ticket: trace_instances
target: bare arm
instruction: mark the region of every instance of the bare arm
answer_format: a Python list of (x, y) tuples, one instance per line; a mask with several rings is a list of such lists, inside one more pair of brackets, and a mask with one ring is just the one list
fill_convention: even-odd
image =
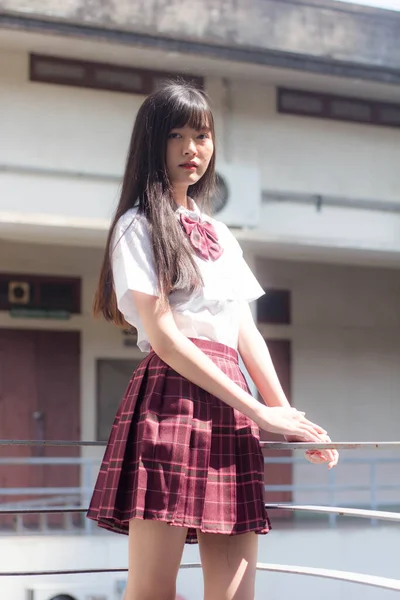
[(241, 412), (256, 422), (261, 428), (278, 433), (290, 433), (304, 436), (313, 441), (317, 439), (316, 426), (305, 418), (303, 413), (291, 408), (269, 408), (263, 405), (236, 384), (215, 365), (211, 359), (181, 333), (176, 326), (171, 310), (161, 312), (158, 307), (158, 298), (132, 290), (138, 311), (152, 347), (159, 357), (178, 373), (187, 379)]
[(267, 346), (254, 321), (250, 308), (247, 303), (243, 303), (241, 311), (241, 318), (239, 334), (239, 341), (238, 350), (249, 374), (262, 397), (268, 406), (281, 406), (285, 407), (290, 406), (278, 378)]
[[(242, 304), (238, 350), (249, 374), (266, 404), (271, 407), (286, 407), (290, 406), (278, 378), (267, 346), (254, 321), (250, 308), (246, 302)], [(338, 452), (334, 450), (324, 450), (322, 451), (309, 451), (305, 453), (310, 462), (321, 463), (328, 462), (331, 469), (338, 463)], [(311, 441), (309, 436), (300, 435), (289, 432), (282, 432), (288, 441)], [(318, 426), (314, 427), (319, 437), (318, 441), (327, 442), (331, 441), (326, 431)]]
[(157, 298), (138, 292), (133, 292), (136, 305), (152, 347), (158, 356), (172, 368), (184, 377), (243, 413), (253, 420), (257, 419), (260, 406), (259, 402), (237, 385), (214, 364), (212, 360), (179, 331), (176, 325), (171, 311), (169, 310), (163, 314), (157, 310)]

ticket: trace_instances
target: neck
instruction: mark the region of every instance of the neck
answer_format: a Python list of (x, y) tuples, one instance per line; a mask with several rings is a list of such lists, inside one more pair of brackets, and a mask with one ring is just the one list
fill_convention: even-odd
[(186, 185), (185, 187), (179, 188), (174, 188), (173, 191), (173, 197), (176, 204), (185, 208), (188, 208), (188, 203), (187, 194), (188, 188)]

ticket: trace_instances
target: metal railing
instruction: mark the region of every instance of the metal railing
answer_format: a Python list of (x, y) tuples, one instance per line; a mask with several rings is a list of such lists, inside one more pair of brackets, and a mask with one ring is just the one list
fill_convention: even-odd
[[(270, 571), (319, 577), (366, 585), (389, 590), (400, 591), (400, 580), (386, 577), (328, 569), (322, 569), (292, 565), (281, 565), (258, 563), (257, 570)], [(265, 505), (270, 509), (313, 512), (349, 516), (360, 518), (371, 518), (375, 520), (389, 520), (396, 523), (400, 523), (400, 513), (395, 512), (331, 506), (312, 506), (276, 503)], [(400, 442), (336, 443), (315, 444), (262, 442), (263, 448), (269, 450), (296, 450), (332, 448), (341, 449), (400, 449)], [(32, 513), (47, 514), (77, 512), (85, 512), (88, 504), (84, 506), (38, 507), (24, 508), (13, 505), (7, 508), (1, 506), (0, 514), (25, 514)], [(0, 577), (15, 577), (39, 575), (58, 575), (112, 572), (126, 572), (126, 569), (80, 569), (82, 570), (0, 572)], [(104, 442), (31, 441), (24, 440), (18, 441), (0, 440), (0, 445), (65, 446), (105, 446)], [(84, 499), (87, 492), (92, 492), (88, 480), (82, 488), (64, 488), (82, 495)], [(93, 459), (59, 459), (61, 464), (78, 464), (67, 462), (73, 460), (82, 465), (89, 464), (93, 465)], [(181, 564), (181, 568), (196, 568), (201, 567), (199, 563)], [(54, 460), (41, 457), (29, 459), (37, 464), (44, 464), (38, 461)], [(18, 462), (26, 459), (8, 459), (2, 458), (0, 464), (13, 460)], [(46, 488), (54, 495), (63, 488)], [(25, 494), (32, 493), (32, 488), (22, 488)], [(13, 495), (13, 490), (3, 490), (4, 495)], [(45, 488), (35, 488), (37, 493)], [(376, 469), (376, 460), (371, 472)], [(379, 487), (375, 481), (375, 490)], [(400, 486), (395, 484), (396, 490)], [(346, 490), (353, 487), (346, 486)]]
[[(301, 507), (298, 501), (284, 504), (268, 503), (267, 508), (289, 510), (305, 513), (327, 514), (331, 526), (336, 526), (338, 516), (356, 516), (354, 504), (345, 509), (337, 505), (336, 497), (344, 494), (363, 493), (363, 502), (364, 512), (358, 516), (372, 520), (370, 524), (377, 525), (374, 511), (396, 505), (400, 506), (400, 493), (397, 502), (390, 501), (384, 492), (400, 491), (400, 458), (373, 456), (367, 457), (341, 457), (341, 472), (350, 466), (351, 483), (337, 483), (337, 470), (325, 471), (323, 478), (319, 470), (317, 481), (313, 478), (306, 483), (298, 484), (294, 483), (274, 485), (266, 483), (264, 491), (272, 493), (289, 492), (296, 497), (299, 493), (310, 492), (318, 495), (319, 503), (325, 506)], [(95, 475), (101, 459), (76, 457), (0, 457), (0, 466), (60, 466), (80, 466), (80, 485), (67, 487), (24, 487), (0, 489), (0, 514), (15, 514), (14, 531), (24, 534), (23, 518), (25, 514), (37, 513), (42, 515), (39, 525), (39, 532), (49, 533), (46, 516), (50, 507), (54, 508), (53, 512), (65, 513), (64, 528), (72, 530), (76, 529), (68, 515), (74, 512), (85, 512), (91, 497)], [(304, 458), (293, 456), (283, 457), (264, 457), (264, 463), (271, 464), (299, 465), (304, 464)], [(378, 481), (379, 469), (389, 467), (398, 468), (398, 475), (395, 479), (393, 470), (389, 472), (384, 481)], [(95, 523), (85, 518), (84, 527), (87, 534), (93, 531)], [(385, 520), (392, 520), (391, 516), (398, 513), (380, 510), (381, 515), (386, 514)], [(366, 467), (364, 477), (360, 477), (360, 469), (355, 467)], [(13, 496), (13, 502), (8, 503), (2, 499)], [(18, 496), (22, 497), (31, 496), (28, 500), (15, 500)], [(354, 481), (356, 472), (360, 481)], [(346, 498), (342, 503), (350, 505)], [(328, 504), (330, 510), (325, 509)], [(360, 444), (360, 448), (366, 447)]]
[[(400, 493), (396, 500), (390, 499), (388, 494), (400, 491), (400, 457), (382, 457), (378, 456), (358, 457), (345, 456), (340, 458), (340, 470), (334, 469), (325, 472), (325, 476), (321, 477), (321, 473), (318, 473), (318, 478), (312, 477), (310, 482), (300, 484), (296, 483), (285, 485), (265, 485), (266, 492), (289, 492), (296, 496), (300, 493), (309, 492), (317, 493), (318, 497), (325, 496), (326, 502), (331, 508), (337, 506), (337, 496), (349, 495), (349, 500), (345, 500), (346, 505), (351, 501), (350, 497), (355, 493), (362, 494), (363, 498), (362, 505), (375, 511), (380, 508), (394, 505), (400, 507)], [(288, 457), (264, 457), (265, 464), (289, 464), (293, 466), (304, 464), (304, 458), (290, 456)], [(332, 511), (329, 517), (330, 526), (335, 526), (340, 511)], [(342, 475), (344, 470), (348, 472), (347, 482), (338, 481), (339, 471)], [(371, 516), (371, 525), (377, 525), (378, 521)]]
[[(295, 496), (304, 492), (318, 493), (319, 498), (325, 496), (324, 506), (317, 507), (301, 506), (298, 502), (288, 503), (268, 503), (267, 508), (289, 510), (312, 514), (324, 514), (328, 516), (330, 526), (336, 526), (338, 516), (357, 516), (354, 505), (345, 509), (337, 505), (336, 497), (346, 492), (350, 496), (355, 492), (364, 493), (363, 510), (358, 516), (370, 519), (373, 526), (378, 523), (375, 513), (379, 508), (396, 505), (400, 506), (400, 494), (397, 502), (391, 502), (383, 493), (400, 491), (400, 457), (347, 457), (340, 458), (341, 471), (350, 466), (352, 483), (337, 483), (337, 470), (326, 471), (322, 482), (311, 478), (311, 482), (300, 484), (295, 483), (274, 485), (266, 484), (265, 489), (267, 493), (289, 492)], [(58, 487), (19, 487), (0, 489), (0, 514), (15, 514), (14, 532), (25, 533), (23, 520), (24, 514), (37, 513), (42, 515), (39, 525), (40, 532), (49, 533), (46, 516), (50, 506), (65, 515), (63, 527), (72, 531), (76, 529), (68, 515), (74, 512), (85, 512), (92, 494), (94, 478), (99, 466), (99, 459), (76, 457), (0, 457), (0, 466), (60, 466), (80, 466), (80, 486)], [(265, 457), (264, 462), (269, 465), (274, 464), (297, 465), (304, 464), (304, 459), (295, 456), (287, 457)], [(398, 467), (398, 479), (393, 478), (394, 472), (389, 472), (384, 481), (378, 481), (380, 467)], [(358, 479), (363, 481), (354, 482), (354, 466), (364, 466), (368, 475), (360, 478), (360, 468), (357, 469)], [(83, 525), (87, 534), (93, 531), (95, 524), (86, 518)], [(385, 515), (385, 520), (392, 520), (391, 516), (399, 513), (380, 510), (380, 515)], [(2, 500), (8, 497), (26, 497), (27, 495), (33, 498), (8, 502)], [(341, 500), (344, 504), (349, 505), (349, 500)], [(328, 504), (331, 510), (325, 509)]]

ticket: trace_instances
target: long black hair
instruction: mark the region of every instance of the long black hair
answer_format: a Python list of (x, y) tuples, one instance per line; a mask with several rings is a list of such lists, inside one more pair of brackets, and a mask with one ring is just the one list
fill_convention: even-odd
[[(147, 219), (152, 240), (155, 264), (159, 285), (161, 303), (165, 306), (171, 289), (187, 289), (192, 292), (202, 280), (189, 247), (185, 240), (175, 214), (176, 206), (173, 197), (173, 192), (166, 168), (166, 153), (168, 136), (172, 129), (187, 125), (196, 130), (208, 129), (213, 140), (216, 140), (213, 117), (207, 96), (202, 90), (182, 81), (168, 83), (148, 96), (139, 109), (134, 125), (127, 157), (120, 199), (109, 232), (98, 287), (95, 295), (93, 308), (95, 316), (101, 315), (120, 326), (126, 324), (117, 307), (115, 292), (112, 285), (111, 253), (112, 249), (111, 244), (116, 224), (121, 216), (134, 206), (138, 206), (138, 212), (144, 215)], [(202, 211), (208, 212), (210, 196), (214, 188), (215, 176), (215, 150), (206, 171), (196, 183), (189, 187), (188, 195), (196, 201)]]

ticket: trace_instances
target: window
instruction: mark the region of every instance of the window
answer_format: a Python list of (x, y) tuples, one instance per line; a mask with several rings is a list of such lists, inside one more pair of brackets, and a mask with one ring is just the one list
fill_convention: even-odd
[(204, 81), (202, 77), (184, 74), (160, 72), (121, 66), (117, 65), (68, 59), (41, 55), (31, 54), (30, 59), (30, 81), (73, 86), (112, 91), (147, 95), (157, 88), (160, 83), (166, 79), (179, 76), (181, 79), (192, 82), (200, 88), (204, 87)]
[(107, 440), (109, 436), (114, 418), (134, 371), (142, 359), (135, 360), (113, 359), (99, 359), (97, 362), (97, 439), (101, 441)]
[(272, 324), (287, 325), (291, 323), (291, 302), (290, 291), (286, 290), (271, 289), (267, 289), (266, 294), (257, 300), (257, 319), (259, 323)]
[(400, 127), (400, 104), (394, 104), (351, 97), (344, 97), (320, 93), (282, 88), (278, 88), (277, 109), (279, 113), (298, 115), (343, 121), (394, 127)]
[(31, 311), (32, 316), (38, 311), (36, 316), (40, 316), (40, 311), (45, 311), (57, 313), (57, 311), (63, 311), (69, 314), (79, 314), (81, 311), (81, 282), (80, 278), (58, 277), (43, 275), (20, 274), (0, 273), (0, 310)]

